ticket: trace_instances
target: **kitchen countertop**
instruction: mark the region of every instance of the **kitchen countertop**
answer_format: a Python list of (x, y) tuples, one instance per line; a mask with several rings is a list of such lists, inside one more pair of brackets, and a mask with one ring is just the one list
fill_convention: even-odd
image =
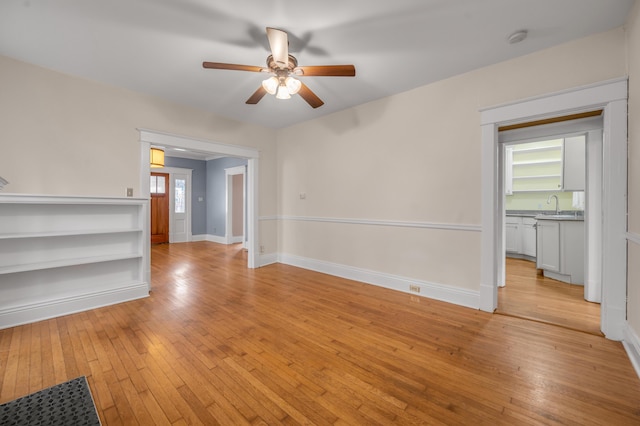
[(514, 216), (527, 217), (534, 218), (540, 220), (551, 220), (580, 221), (584, 221), (584, 212), (579, 211), (576, 216), (576, 211), (561, 211), (556, 215), (554, 211), (524, 210), (506, 210), (506, 216)]

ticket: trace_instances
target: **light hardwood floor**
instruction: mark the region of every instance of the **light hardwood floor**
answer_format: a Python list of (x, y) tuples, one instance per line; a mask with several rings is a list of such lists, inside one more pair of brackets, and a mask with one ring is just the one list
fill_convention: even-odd
[(536, 322), (486, 313), (279, 264), (248, 271), (245, 253), (236, 246), (227, 247), (207, 242), (155, 246), (152, 250), (152, 295), (148, 298), (0, 331), (0, 403), (81, 375), (87, 376), (103, 425), (208, 424), (323, 424), (444, 424), (528, 424), (623, 425), (640, 423), (640, 383), (621, 345), (601, 337)]
[(539, 321), (593, 334), (602, 335), (600, 328), (600, 304), (584, 301), (584, 287), (566, 283), (545, 277), (537, 274), (535, 263), (527, 260), (511, 258), (506, 258), (506, 286), (498, 289), (498, 306), (497, 313)]

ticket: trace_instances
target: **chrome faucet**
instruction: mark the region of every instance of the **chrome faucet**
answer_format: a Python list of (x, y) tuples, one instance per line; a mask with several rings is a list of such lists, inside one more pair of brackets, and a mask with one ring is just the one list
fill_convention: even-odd
[(550, 204), (552, 198), (555, 198), (556, 203), (555, 204), (555, 211), (556, 215), (559, 214), (559, 203), (557, 195), (550, 195), (547, 200), (547, 204)]

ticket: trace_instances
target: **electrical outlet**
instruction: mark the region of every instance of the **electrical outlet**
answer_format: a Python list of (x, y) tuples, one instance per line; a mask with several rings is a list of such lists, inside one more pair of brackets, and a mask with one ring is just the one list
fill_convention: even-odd
[(265, 248), (262, 244), (261, 246), (260, 244), (259, 249), (260, 254), (263, 254), (265, 250)]
[(420, 293), (420, 287), (416, 285), (410, 285), (409, 288), (409, 290), (416, 293)]
[(133, 197), (133, 188), (127, 188), (126, 191), (126, 196), (129, 197)]

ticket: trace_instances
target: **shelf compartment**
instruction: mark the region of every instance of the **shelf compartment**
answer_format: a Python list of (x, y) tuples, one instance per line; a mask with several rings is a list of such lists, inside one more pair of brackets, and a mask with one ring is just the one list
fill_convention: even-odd
[(69, 267), (70, 266), (91, 264), (109, 262), (130, 259), (142, 258), (142, 253), (130, 253), (128, 254), (121, 254), (97, 256), (63, 259), (30, 263), (20, 264), (0, 267), (0, 275), (11, 274), (31, 271)]
[(80, 230), (45, 232), (26, 232), (14, 233), (0, 234), (0, 240), (7, 239), (49, 238), (55, 237), (87, 235), (95, 235), (97, 236), (107, 234), (130, 233), (139, 233), (143, 231), (141, 228), (134, 229), (128, 228), (123, 228), (121, 229), (102, 229)]

